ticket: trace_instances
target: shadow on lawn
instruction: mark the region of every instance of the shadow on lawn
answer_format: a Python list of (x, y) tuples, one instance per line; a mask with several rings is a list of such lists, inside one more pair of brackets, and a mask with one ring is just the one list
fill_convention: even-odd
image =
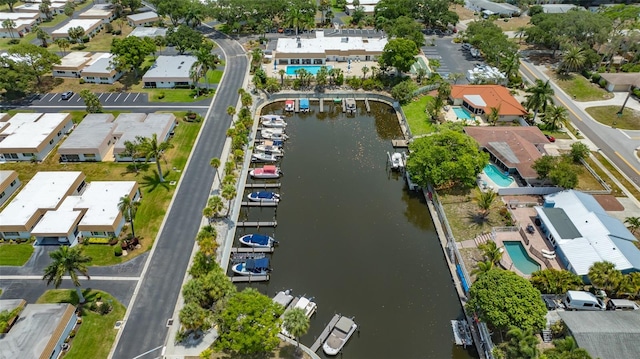
[(169, 182), (165, 177), (165, 182), (161, 182), (157, 171), (153, 170), (153, 176), (149, 175), (145, 175), (140, 183), (141, 185), (146, 191), (148, 193), (152, 192), (159, 186), (169, 191)]

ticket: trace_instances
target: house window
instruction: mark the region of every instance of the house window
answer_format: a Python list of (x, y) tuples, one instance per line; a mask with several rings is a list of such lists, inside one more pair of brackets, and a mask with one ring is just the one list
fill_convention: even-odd
[(75, 154), (68, 154), (64, 155), (61, 155), (61, 160), (64, 162), (77, 162), (80, 160), (79, 155)]
[(94, 232), (92, 230), (91, 235), (94, 236), (99, 236), (103, 237), (106, 236), (106, 232), (102, 231)]
[(17, 180), (13, 180), (10, 185), (12, 188), (17, 182)]
[(19, 233), (17, 232), (3, 232), (4, 236), (7, 237), (12, 236), (14, 237), (19, 235)]
[(58, 137), (61, 136), (62, 132), (60, 130), (57, 134)]
[(54, 141), (52, 138), (49, 142), (50, 145), (54, 143)]
[(290, 62), (290, 64), (294, 64), (295, 65), (300, 64), (300, 59), (291, 59)]
[(4, 153), (4, 157), (10, 159), (18, 159), (18, 155), (15, 153), (6, 153), (5, 155)]
[(107, 81), (110, 79), (106, 77), (100, 77), (100, 80)]
[(65, 74), (65, 71), (56, 70), (56, 73), (59, 74)]
[(311, 59), (302, 59), (302, 64), (311, 64)]
[(314, 59), (313, 62), (316, 66), (317, 65), (323, 64), (323, 60), (321, 59)]
[(89, 80), (94, 80), (94, 77), (92, 76), (87, 76), (86, 79)]
[(91, 153), (87, 154), (84, 154), (84, 157), (87, 158), (95, 158), (96, 156), (95, 154)]
[(5, 193), (4, 190), (1, 194), (0, 192), (0, 199), (4, 198), (5, 197)]
[(32, 153), (23, 153), (22, 156), (25, 157), (32, 157), (35, 155)]

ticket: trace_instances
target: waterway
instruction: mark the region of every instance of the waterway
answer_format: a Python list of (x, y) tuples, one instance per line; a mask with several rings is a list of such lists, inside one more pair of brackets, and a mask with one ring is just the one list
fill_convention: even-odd
[[(281, 202), (277, 208), (247, 208), (242, 210), (241, 219), (269, 221), (277, 218), (278, 228), (260, 228), (261, 233), (273, 235), (280, 243), (271, 258), (272, 273), (270, 282), (250, 284), (270, 296), (283, 289), (292, 289), (295, 293), (314, 297), (318, 305), (318, 312), (311, 320), (311, 328), (301, 341), (309, 347), (335, 313), (354, 316), (360, 330), (349, 342), (342, 352), (344, 358), (444, 358), (467, 359), (476, 356), (454, 345), (450, 320), (462, 317), (462, 310), (457, 296), (423, 196), (408, 191), (402, 177), (390, 171), (387, 164), (387, 151), (392, 152), (391, 139), (401, 138), (401, 132), (392, 107), (371, 101), (371, 113), (366, 113), (363, 102), (358, 102), (359, 113), (352, 117), (342, 114), (339, 107), (325, 102), (325, 113), (318, 113), (320, 108), (312, 103), (311, 113), (290, 115), (286, 132), (290, 137), (284, 147), (285, 155), (280, 164), (285, 176), (281, 177)], [(282, 113), (283, 103), (266, 106), (262, 113)], [(256, 231), (239, 229), (236, 237)]]

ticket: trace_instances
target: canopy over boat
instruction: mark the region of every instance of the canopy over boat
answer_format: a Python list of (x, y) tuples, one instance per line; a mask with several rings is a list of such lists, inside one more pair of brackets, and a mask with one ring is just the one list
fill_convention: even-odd
[(300, 99), (300, 108), (303, 109), (308, 109), (309, 107), (309, 99), (307, 98), (304, 98)]
[(247, 270), (266, 269), (269, 267), (269, 259), (265, 257), (266, 258), (252, 259), (247, 259), (246, 264), (245, 262), (245, 267)]
[(277, 167), (274, 165), (266, 165), (262, 167), (263, 172), (274, 173), (278, 172), (277, 171)]
[(254, 243), (260, 245), (265, 245), (269, 244), (270, 237), (266, 235), (258, 234), (252, 234), (247, 238), (249, 242)]
[(255, 192), (255, 197), (261, 199), (268, 199), (272, 198), (276, 196), (274, 192), (264, 191), (257, 191), (259, 192)]
[(293, 106), (294, 105), (294, 101), (292, 100), (286, 100), (285, 103), (285, 105)]

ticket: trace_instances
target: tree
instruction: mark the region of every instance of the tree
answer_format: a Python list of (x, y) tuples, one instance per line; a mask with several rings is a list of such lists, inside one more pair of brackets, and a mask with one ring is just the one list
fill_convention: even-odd
[(138, 143), (135, 141), (124, 141), (125, 149), (122, 154), (126, 157), (131, 157), (133, 166), (136, 173), (138, 172), (137, 163), (137, 159), (139, 156)]
[(236, 113), (236, 108), (232, 106), (229, 106), (226, 111), (226, 113), (231, 117), (232, 123), (233, 121), (233, 117)]
[(200, 88), (198, 83), (200, 79), (202, 76), (202, 74), (199, 67), (195, 62), (189, 72), (189, 78), (196, 90), (196, 96), (200, 96)]
[(569, 154), (572, 159), (575, 163), (579, 163), (582, 160), (588, 157), (590, 153), (590, 151), (589, 147), (585, 144), (581, 142), (575, 142), (571, 145), (571, 149)]
[(423, 67), (419, 67), (416, 72), (416, 79), (419, 84), (421, 84), (423, 79), (427, 76), (427, 70)]
[(198, 48), (195, 54), (197, 61), (193, 64), (199, 66), (200, 70), (204, 77), (207, 89), (209, 89), (209, 79), (208, 72), (211, 70), (215, 70), (216, 67), (217, 57), (211, 53), (211, 51), (208, 47), (205, 46)]
[(211, 158), (210, 162), (210, 166), (214, 169), (214, 177), (218, 177), (219, 180), (219, 176), (218, 169), (220, 167), (221, 163), (220, 159), (216, 157), (212, 158)]
[(478, 277), (488, 272), (492, 269), (494, 268), (494, 264), (491, 260), (487, 260), (485, 261), (480, 261), (476, 263), (476, 268), (472, 270), (470, 274), (478, 276)]
[(163, 47), (167, 46), (167, 42), (165, 37), (163, 36), (157, 36), (153, 38), (153, 42), (154, 42), (157, 48), (159, 53), (163, 53), (162, 52)]
[(545, 327), (546, 323), (545, 317), (547, 310), (538, 290), (533, 287), (525, 278), (520, 277), (513, 272), (494, 268), (480, 277), (472, 284), (469, 294), (470, 298), (466, 306), (466, 310), (471, 313), (476, 313), (481, 320), (503, 332), (512, 326), (525, 330), (540, 330)]
[(41, 85), (41, 76), (51, 72), (54, 64), (60, 64), (60, 58), (57, 54), (52, 53), (41, 47), (30, 43), (20, 43), (9, 48), (7, 53), (21, 59), (22, 62), (28, 72), (22, 75), (33, 76), (37, 81), (37, 85)]
[(580, 71), (584, 68), (586, 61), (586, 57), (585, 52), (583, 48), (579, 46), (572, 46), (562, 55), (562, 59), (558, 70), (562, 73), (568, 74), (570, 72), (576, 72)]
[(421, 30), (422, 30), (422, 26), (412, 18), (407, 16), (401, 16), (394, 21), (389, 23), (385, 28), (385, 30), (391, 38), (392, 37), (408, 39), (414, 42), (417, 48), (419, 48), (425, 45), (424, 35)]
[(391, 94), (393, 98), (397, 100), (401, 104), (406, 104), (410, 102), (413, 97), (413, 94), (417, 87), (413, 81), (409, 80), (406, 80), (401, 82), (394, 86), (391, 90)]
[(52, 17), (51, 5), (51, 1), (49, 0), (42, 0), (42, 1), (39, 6), (39, 11), (43, 14), (44, 14), (47, 20), (47, 21), (51, 21)]
[(2, 27), (8, 31), (11, 38), (14, 38), (13, 32), (16, 27), (16, 24), (14, 20), (10, 19), (6, 19), (2, 21)]
[(366, 76), (369, 71), (370, 71), (369, 67), (368, 67), (365, 65), (364, 65), (361, 70), (363, 74), (363, 79), (366, 79)]
[(166, 35), (167, 42), (175, 47), (179, 54), (184, 54), (186, 51), (199, 49), (204, 40), (204, 36), (199, 32), (186, 25), (181, 25), (176, 28), (178, 29), (169, 28)]
[(13, 10), (14, 5), (20, 0), (0, 0), (0, 4), (2, 5), (6, 4), (9, 8), (10, 13), (11, 12), (14, 12), (14, 8)]
[(79, 95), (84, 102), (86, 106), (86, 111), (89, 113), (103, 113), (103, 108), (97, 95), (87, 89), (83, 89), (85, 90), (80, 91)]
[(132, 234), (132, 238), (136, 239), (134, 224), (134, 219), (136, 215), (139, 205), (139, 201), (133, 201), (130, 197), (125, 195), (125, 196), (121, 197), (118, 206), (119, 211), (124, 215), (125, 221), (129, 221)]
[(181, 323), (183, 327), (189, 331), (203, 331), (208, 329), (211, 327), (210, 316), (209, 312), (195, 303), (186, 303), (179, 313), (180, 324)]
[(504, 247), (498, 247), (495, 241), (490, 240), (482, 244), (478, 245), (478, 249), (482, 250), (483, 256), (486, 260), (491, 262), (494, 266), (498, 264), (502, 258)]
[(567, 122), (568, 118), (568, 110), (564, 107), (560, 105), (557, 106), (551, 103), (546, 109), (544, 114), (543, 121), (546, 125), (546, 129), (553, 131), (563, 127), (563, 125)]
[(44, 274), (42, 279), (47, 281), (47, 285), (53, 283), (56, 289), (60, 287), (64, 275), (69, 275), (75, 287), (80, 303), (84, 303), (85, 300), (81, 290), (81, 284), (77, 275), (82, 273), (87, 279), (91, 279), (88, 272), (87, 264), (91, 262), (92, 258), (84, 255), (82, 250), (83, 246), (68, 247), (70, 246), (61, 246), (58, 250), (48, 253), (53, 261), (44, 269)]
[(383, 52), (379, 59), (380, 67), (389, 66), (395, 67), (398, 72), (408, 72), (412, 66), (416, 61), (415, 57), (419, 52), (418, 48), (412, 40), (400, 38), (395, 38), (388, 41), (384, 48)]
[(408, 158), (407, 168), (411, 174), (414, 182), (425, 188), (430, 184), (440, 188), (449, 187), (459, 184), (464, 187), (472, 187), (475, 183), (477, 174), (488, 164), (488, 154), (480, 151), (477, 142), (469, 136), (461, 132), (446, 128), (428, 136), (414, 139), (409, 145), (412, 155)]
[(579, 179), (578, 174), (572, 163), (570, 161), (562, 160), (557, 162), (554, 168), (549, 172), (548, 177), (554, 185), (567, 189), (575, 188), (578, 184)]
[(213, 213), (212, 217), (216, 217), (224, 208), (224, 203), (221, 197), (219, 196), (213, 196), (209, 198), (208, 203), (208, 208), (212, 209)]
[(230, 184), (226, 185), (222, 188), (221, 197), (228, 201), (226, 216), (228, 216), (230, 211), (231, 205), (231, 201), (236, 195), (236, 190), (235, 186), (234, 186)]
[(556, 157), (551, 156), (547, 155), (543, 155), (543, 156), (534, 161), (532, 167), (536, 172), (538, 176), (537, 178), (541, 180), (546, 179), (553, 168), (555, 168), (557, 161)]
[(85, 34), (85, 33), (84, 29), (80, 26), (69, 28), (67, 32), (69, 37), (72, 41), (75, 41), (83, 45), (84, 43), (82, 39)]
[(628, 224), (629, 226), (630, 231), (634, 234), (640, 227), (640, 217), (626, 217), (624, 221), (624, 223)]
[(68, 39), (66, 38), (57, 38), (59, 39), (55, 39), (54, 42), (60, 49), (63, 53), (63, 55), (66, 55), (66, 50), (69, 49), (70, 43)]
[(552, 89), (548, 80), (544, 82), (538, 78), (533, 85), (526, 89), (526, 91), (529, 95), (526, 96), (525, 106), (529, 111), (534, 109), (534, 115), (533, 119), (535, 120), (538, 112), (541, 111), (545, 112), (549, 104), (552, 103), (552, 99), (554, 94), (554, 90)]
[(449, 80), (453, 82), (453, 85), (456, 85), (458, 80), (459, 80), (465, 77), (465, 75), (461, 73), (450, 73), (448, 77)]
[(189, 4), (189, 0), (155, 0), (151, 2), (156, 6), (156, 12), (161, 16), (168, 16), (173, 26), (177, 26), (185, 17)]
[(587, 276), (592, 285), (597, 288), (602, 289), (608, 292), (613, 292), (619, 285), (622, 278), (622, 274), (616, 267), (614, 263), (607, 261), (601, 261), (599, 262), (595, 262), (589, 269)]
[(111, 45), (111, 53), (115, 56), (112, 62), (116, 69), (126, 71), (133, 70), (136, 78), (138, 77), (138, 72), (139, 68), (148, 56), (152, 54), (156, 51), (156, 45), (153, 39), (146, 37), (142, 39), (134, 36), (128, 36), (123, 38), (114, 38)]
[(539, 351), (537, 347), (539, 342), (537, 338), (534, 334), (532, 328), (528, 328), (527, 330), (523, 330), (517, 327), (512, 326), (507, 333), (507, 336), (509, 340), (506, 347), (507, 357), (515, 359), (534, 359), (538, 357)]
[(296, 339), (297, 345), (297, 349), (299, 352), (300, 337), (304, 335), (308, 331), (310, 323), (309, 322), (309, 318), (307, 317), (304, 308), (296, 308), (291, 309), (286, 312), (285, 311), (283, 325), (284, 329)]
[(277, 347), (279, 342), (277, 335), (280, 331), (280, 321), (279, 317), (283, 311), (283, 307), (268, 297), (259, 293), (256, 289), (247, 288), (240, 292), (236, 293), (229, 298), (224, 308), (217, 319), (219, 337), (214, 345), (216, 349), (227, 351), (237, 355), (251, 355), (269, 353)]
[(66, 16), (71, 17), (73, 14), (75, 10), (75, 6), (73, 2), (68, 2), (64, 4), (64, 9), (63, 11)]
[(483, 219), (487, 218), (490, 212), (490, 210), (497, 197), (497, 193), (492, 190), (482, 191), (480, 189), (476, 189), (474, 200), (479, 208), (481, 216)]
[(545, 350), (544, 355), (549, 359), (593, 359), (585, 349), (579, 348), (575, 340), (572, 336), (566, 336), (565, 338), (553, 340), (554, 348), (547, 350)]
[(422, 21), (426, 28), (440, 27), (445, 28), (449, 25), (455, 25), (459, 22), (459, 17), (456, 12), (449, 10), (449, 7), (451, 3), (449, 0), (417, 0), (415, 8), (416, 13), (414, 15)]
[(447, 82), (443, 81), (439, 83), (437, 91), (438, 94), (437, 97), (444, 101), (448, 101), (449, 97), (450, 97), (452, 88), (451, 86), (452, 85)]
[(45, 48), (48, 47), (48, 42), (46, 41), (52, 37), (45, 31), (40, 27), (36, 25), (37, 26), (32, 27), (32, 32), (36, 34), (36, 36), (41, 42), (41, 46)]
[(185, 303), (194, 303), (203, 308), (211, 310), (215, 309), (216, 303), (232, 295), (236, 292), (236, 288), (215, 261), (213, 261), (213, 266), (205, 275), (189, 280), (185, 285), (182, 290)]
[(141, 155), (145, 156), (145, 161), (147, 162), (152, 159), (156, 162), (159, 179), (161, 183), (165, 181), (163, 175), (160, 162), (164, 156), (164, 152), (169, 149), (173, 147), (173, 145), (166, 141), (162, 142), (158, 142), (157, 135), (154, 133), (151, 138), (138, 136), (137, 140), (139, 143), (139, 148)]
[(548, 269), (539, 270), (532, 273), (530, 280), (534, 287), (544, 294), (563, 294), (570, 290), (576, 290), (582, 287), (584, 284), (581, 278), (572, 272), (565, 270), (559, 270), (552, 268), (546, 268)]
[(501, 108), (500, 104), (498, 107), (490, 107), (490, 111), (487, 115), (487, 120), (492, 126), (496, 125), (500, 118), (500, 106)]

